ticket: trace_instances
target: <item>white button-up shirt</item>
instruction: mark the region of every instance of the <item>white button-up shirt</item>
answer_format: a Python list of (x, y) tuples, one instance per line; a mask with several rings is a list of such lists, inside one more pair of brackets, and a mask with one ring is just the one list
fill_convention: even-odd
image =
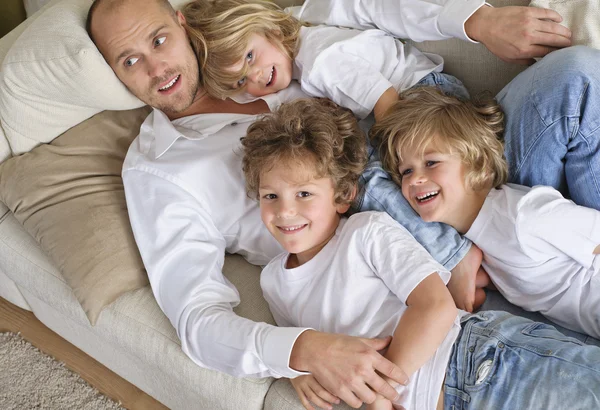
[[(144, 122), (139, 135), (132, 143), (124, 163), (123, 180), (132, 228), (157, 302), (177, 331), (184, 352), (199, 365), (238, 376), (263, 377), (294, 377), (300, 374), (289, 367), (289, 358), (296, 339), (306, 329), (276, 327), (239, 317), (232, 310), (240, 302), (237, 290), (222, 274), (225, 252), (242, 254), (253, 264), (265, 264), (282, 250), (262, 224), (257, 203), (247, 197), (242, 173), (239, 140), (257, 116), (234, 114), (199, 114), (171, 121), (160, 111), (154, 110)], [(466, 39), (463, 23), (483, 2), (479, 0), (415, 0), (408, 2), (397, 0), (307, 0), (301, 17), (316, 22), (364, 28), (376, 26), (396, 35), (416, 39), (439, 39), (454, 36)], [(267, 101), (272, 109), (279, 103), (271, 97)]]

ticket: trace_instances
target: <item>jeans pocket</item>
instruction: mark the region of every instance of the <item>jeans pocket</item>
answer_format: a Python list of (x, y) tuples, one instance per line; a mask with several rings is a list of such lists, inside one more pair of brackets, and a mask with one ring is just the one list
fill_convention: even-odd
[(543, 323), (539, 322), (535, 322), (525, 328), (520, 332), (524, 335), (537, 338), (541, 338), (563, 342), (568, 342), (576, 344), (582, 346), (586, 344), (574, 338), (565, 335), (560, 332), (553, 326)]

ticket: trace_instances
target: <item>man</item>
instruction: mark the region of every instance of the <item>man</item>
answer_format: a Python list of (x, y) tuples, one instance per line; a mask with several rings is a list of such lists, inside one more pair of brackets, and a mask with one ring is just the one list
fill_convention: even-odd
[[(92, 7), (88, 24), (90, 34), (119, 79), (139, 98), (157, 109), (146, 119), (125, 160), (123, 176), (132, 227), (158, 303), (178, 332), (184, 352), (199, 365), (239, 376), (294, 377), (304, 371), (311, 372), (324, 387), (353, 407), (372, 402), (377, 391), (393, 401), (397, 393), (379, 374), (403, 383), (406, 379), (402, 371), (377, 353), (390, 340), (368, 340), (301, 329), (279, 328), (238, 317), (231, 308), (240, 302), (238, 292), (222, 275), (224, 252), (241, 253), (252, 263), (263, 264), (281, 250), (261, 224), (257, 205), (245, 196), (240, 160), (234, 152), (255, 114), (267, 112), (269, 108), (263, 100), (241, 106), (230, 100), (213, 100), (198, 85), (198, 64), (187, 39), (183, 15), (173, 12), (166, 0), (98, 0)], [(555, 48), (569, 45), (570, 32), (556, 23), (561, 17), (550, 11), (530, 12), (523, 8), (488, 8), (480, 1), (442, 6), (422, 1), (410, 6), (413, 14), (418, 11), (438, 32), (437, 39), (448, 35), (438, 31), (438, 25), (448, 28), (447, 32), (473, 36), (505, 60), (524, 60), (543, 55)], [(346, 0), (326, 1), (308, 3), (334, 10), (347, 9), (344, 18), (360, 7), (358, 0), (351, 5)], [(380, 6), (395, 7), (394, 0), (379, 0), (374, 10), (381, 10)]]

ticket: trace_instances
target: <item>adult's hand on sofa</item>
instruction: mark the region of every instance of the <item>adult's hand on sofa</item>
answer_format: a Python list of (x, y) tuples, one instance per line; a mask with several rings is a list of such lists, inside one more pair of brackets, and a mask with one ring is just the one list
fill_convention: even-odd
[(559, 24), (562, 20), (561, 16), (553, 10), (533, 7), (508, 6), (497, 8), (482, 6), (465, 22), (465, 32), (471, 39), (481, 42), (494, 54), (504, 61), (525, 64), (533, 64), (533, 57), (542, 57), (552, 51), (571, 45), (571, 30)]
[(325, 333), (312, 330), (307, 330), (300, 335), (294, 345), (290, 358), (290, 367), (300, 371), (309, 371), (319, 383), (333, 395), (344, 401), (351, 407), (358, 408), (364, 403), (372, 403), (376, 398), (376, 392), (395, 402), (398, 395), (397, 391), (381, 376), (385, 376), (403, 385), (407, 384), (408, 378), (399, 367), (381, 355), (378, 351), (386, 348), (391, 341), (391, 337), (383, 339), (373, 339), (359, 338), (345, 335)]

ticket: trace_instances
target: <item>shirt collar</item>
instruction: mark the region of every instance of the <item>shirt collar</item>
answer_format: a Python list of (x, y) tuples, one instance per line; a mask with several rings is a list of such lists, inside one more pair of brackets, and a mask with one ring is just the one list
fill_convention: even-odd
[(205, 114), (200, 114), (183, 117), (172, 121), (161, 111), (155, 108), (151, 120), (143, 123), (141, 131), (143, 133), (149, 134), (155, 139), (155, 158), (157, 159), (161, 156), (181, 137), (192, 140), (196, 139), (199, 140), (203, 139), (218, 132), (227, 126), (234, 125), (238, 123), (252, 121), (256, 119), (255, 115), (221, 113)]

